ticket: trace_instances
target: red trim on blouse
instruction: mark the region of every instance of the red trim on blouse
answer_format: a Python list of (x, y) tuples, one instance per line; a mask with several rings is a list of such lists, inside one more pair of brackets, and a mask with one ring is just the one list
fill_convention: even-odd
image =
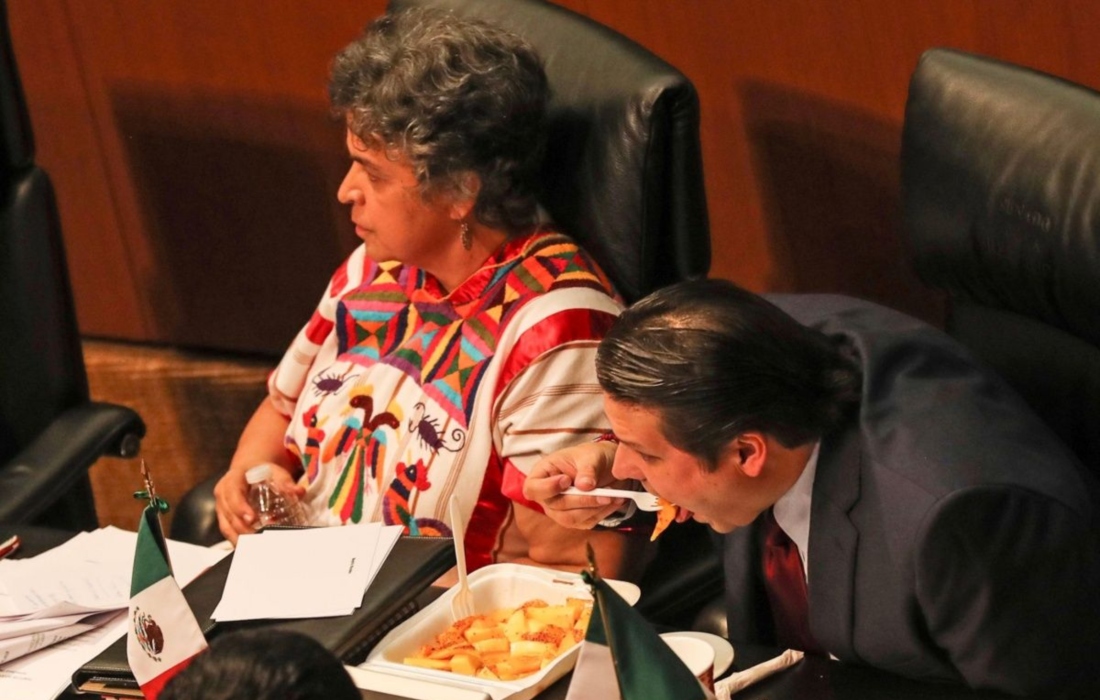
[(504, 363), (495, 388), (494, 403), (513, 379), (544, 353), (567, 343), (587, 340), (598, 341), (605, 335), (617, 318), (614, 314), (594, 309), (575, 309), (561, 311), (546, 317), (524, 332), (516, 342)]
[(306, 326), (305, 331), (306, 336), (314, 345), (321, 345), (331, 331), (334, 325), (333, 322), (323, 317), (319, 311), (315, 311)]
[[(567, 309), (548, 316), (524, 332), (517, 341), (504, 363), (493, 399), (494, 404), (510, 382), (544, 353), (571, 342), (589, 340), (596, 341), (603, 337), (616, 319), (615, 314), (593, 309)], [(504, 495), (514, 501), (541, 513), (543, 509), (536, 503), (525, 498), (522, 491), (526, 475), (506, 458), (503, 462), (503, 473), (500, 484)]]
[(465, 547), (467, 564), (470, 571), (492, 563), (493, 554), (503, 525), (508, 515), (509, 504), (502, 491), (502, 479), (503, 471), (500, 457), (494, 447), (491, 453), (477, 501), (466, 529)]

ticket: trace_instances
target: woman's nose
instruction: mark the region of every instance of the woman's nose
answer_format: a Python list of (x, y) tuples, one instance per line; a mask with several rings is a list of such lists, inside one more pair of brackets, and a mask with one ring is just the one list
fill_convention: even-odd
[(343, 204), (353, 204), (362, 198), (362, 194), (360, 190), (354, 187), (352, 180), (353, 171), (350, 167), (337, 190), (337, 197), (339, 202)]

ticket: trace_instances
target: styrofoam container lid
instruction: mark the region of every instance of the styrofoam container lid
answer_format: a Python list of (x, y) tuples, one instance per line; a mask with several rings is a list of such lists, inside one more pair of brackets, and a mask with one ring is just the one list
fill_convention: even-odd
[[(512, 681), (495, 681), (407, 665), (402, 662), (452, 623), (451, 601), (457, 590), (453, 587), (428, 606), (395, 628), (380, 641), (360, 667), (366, 669), (404, 677), (431, 681), (446, 686), (468, 688), (486, 693), (494, 700), (528, 700), (550, 686), (573, 668), (580, 645), (575, 645), (538, 672)], [(593, 598), (581, 575), (517, 564), (495, 564), (481, 568), (468, 576), (476, 614), (488, 613), (500, 608), (516, 607), (532, 599), (541, 599), (552, 605), (564, 604), (567, 598)], [(632, 583), (607, 579), (608, 584), (632, 606), (640, 598), (640, 589)]]

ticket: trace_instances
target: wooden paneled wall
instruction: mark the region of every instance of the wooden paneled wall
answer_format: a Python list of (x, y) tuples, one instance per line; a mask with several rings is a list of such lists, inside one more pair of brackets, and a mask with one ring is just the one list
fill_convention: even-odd
[[(333, 194), (345, 167), (340, 127), (328, 117), (325, 93), (328, 60), (385, 6), (384, 0), (152, 0), (8, 0), (12, 33), (37, 136), (39, 159), (57, 186), (81, 328), (84, 335), (234, 350), (279, 352), (309, 314), (332, 268), (357, 243)], [(560, 0), (567, 6), (625, 33), (679, 67), (695, 82), (702, 98), (702, 136), (714, 247), (713, 273), (759, 291), (839, 291), (872, 298), (936, 321), (939, 301), (909, 271), (899, 230), (898, 153), (908, 78), (922, 50), (950, 45), (1031, 66), (1089, 85), (1100, 85), (1100, 3), (1076, 0)]]

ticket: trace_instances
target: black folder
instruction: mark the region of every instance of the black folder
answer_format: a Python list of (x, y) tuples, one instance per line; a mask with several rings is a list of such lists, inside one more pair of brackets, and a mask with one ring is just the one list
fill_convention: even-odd
[[(210, 617), (221, 597), (232, 559), (232, 553), (183, 588), (183, 592), (208, 641), (223, 633), (233, 630), (274, 627), (300, 632), (315, 638), (346, 664), (360, 664), (376, 643), (391, 629), (418, 610), (416, 597), (456, 563), (452, 538), (422, 537), (401, 537), (366, 592), (360, 607), (349, 616), (306, 619), (215, 622)], [(128, 665), (125, 634), (120, 639), (74, 673), (71, 683), (76, 692), (119, 696), (143, 697)]]

